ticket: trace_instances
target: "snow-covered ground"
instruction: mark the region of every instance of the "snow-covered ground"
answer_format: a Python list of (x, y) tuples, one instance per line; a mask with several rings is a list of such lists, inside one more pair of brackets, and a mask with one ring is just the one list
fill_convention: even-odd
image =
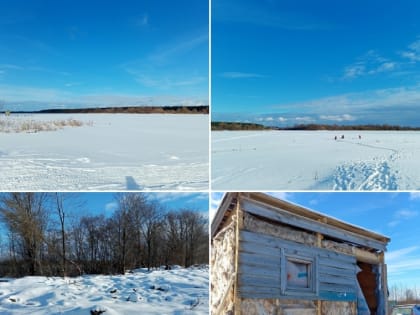
[(92, 310), (105, 310), (104, 315), (124, 315), (133, 314), (164, 315), (168, 314), (175, 315), (207, 315), (209, 311), (209, 295), (208, 291), (209, 277), (208, 266), (186, 268), (176, 268), (169, 270), (152, 271), (140, 270), (124, 275), (107, 276), (101, 275), (84, 276), (75, 278), (41, 277), (26, 277), (19, 279), (11, 279), (7, 282), (0, 281), (0, 314), (6, 315), (13, 314), (50, 315), (48, 314), (90, 315)]
[[(420, 188), (420, 132), (389, 131), (233, 131), (212, 132), (212, 189), (219, 190), (353, 190), (416, 190)], [(340, 140), (333, 140), (336, 135)], [(339, 138), (344, 134), (344, 140)]]
[(113, 190), (189, 190), (208, 189), (208, 115), (175, 115), (101, 114), (35, 114), (31, 115), (12, 115), (8, 117), (1, 115), (0, 119), (43, 120), (51, 121), (73, 119), (82, 122), (83, 126), (73, 127), (68, 126), (58, 130), (29, 133), (0, 133), (0, 190)]

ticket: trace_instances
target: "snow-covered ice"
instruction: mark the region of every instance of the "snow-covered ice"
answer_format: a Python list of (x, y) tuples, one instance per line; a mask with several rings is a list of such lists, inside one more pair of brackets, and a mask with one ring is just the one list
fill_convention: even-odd
[(75, 278), (43, 277), (26, 277), (18, 279), (11, 279), (7, 282), (0, 281), (0, 314), (7, 315), (23, 314), (40, 315), (58, 314), (77, 315), (89, 315), (91, 310), (104, 311), (103, 315), (126, 315), (131, 314), (166, 315), (207, 315), (209, 311), (208, 305), (209, 301), (208, 281), (209, 277), (208, 266), (199, 266), (187, 268), (175, 268), (171, 270), (157, 270), (149, 272), (140, 269), (125, 275), (115, 275), (111, 276), (99, 275), (89, 275)]
[[(410, 131), (213, 131), (212, 136), (212, 189), (217, 190), (353, 190), (416, 190), (420, 188), (420, 132)], [(336, 135), (339, 140), (333, 140)]]
[(189, 190), (208, 189), (208, 115), (182, 115), (156, 114), (150, 115), (128, 114), (34, 114), (32, 115), (13, 115), (9, 117), (1, 116), (0, 119), (66, 120), (71, 118), (84, 123), (82, 127), (65, 127), (59, 130), (30, 133), (0, 133), (0, 191), (33, 190), (164, 190), (168, 189), (181, 190)]

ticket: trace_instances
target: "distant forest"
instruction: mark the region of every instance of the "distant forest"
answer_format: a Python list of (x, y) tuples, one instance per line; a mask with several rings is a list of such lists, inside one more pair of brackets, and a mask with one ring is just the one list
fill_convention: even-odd
[(140, 114), (209, 114), (209, 105), (204, 105), (202, 106), (138, 106), (116, 107), (109, 107), (87, 108), (50, 109), (35, 111), (12, 111), (12, 113), (37, 113), (41, 114), (60, 113), (66, 114), (87, 113), (117, 113)]
[(231, 122), (211, 122), (211, 129), (214, 130), (267, 130), (274, 129), (260, 124), (252, 123)]
[(83, 194), (47, 193), (1, 193), (0, 198), (0, 219), (3, 224), (1, 231), (1, 240), (0, 277), (9, 276), (15, 277), (30, 275), (59, 276), (74, 276), (84, 274), (124, 274), (127, 270), (143, 267), (149, 269), (162, 266), (180, 265), (186, 267), (196, 264), (208, 264), (209, 258), (208, 218), (202, 215), (199, 211), (188, 209), (166, 211), (159, 202), (147, 199), (147, 195), (140, 193), (119, 193), (115, 195), (116, 209), (109, 216), (90, 214), (84, 205)]
[(281, 127), (267, 126), (260, 124), (251, 123), (231, 122), (211, 122), (211, 130), (333, 130), (331, 131), (340, 130), (346, 131), (353, 130), (360, 130), (364, 131), (369, 130), (378, 130), (401, 131), (419, 131), (420, 127), (412, 127), (393, 125), (384, 124), (380, 125), (376, 124), (356, 125), (318, 124), (300, 124), (290, 127)]

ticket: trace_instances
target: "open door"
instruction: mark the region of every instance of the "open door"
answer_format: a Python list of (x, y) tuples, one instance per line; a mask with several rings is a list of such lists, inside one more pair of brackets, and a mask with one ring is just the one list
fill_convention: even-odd
[(357, 279), (364, 298), (370, 313), (370, 315), (375, 315), (383, 313), (384, 307), (385, 298), (383, 295), (384, 290), (382, 289), (383, 285), (381, 282), (382, 280), (382, 270), (379, 265), (376, 265), (363, 262), (356, 262), (361, 271), (357, 275)]

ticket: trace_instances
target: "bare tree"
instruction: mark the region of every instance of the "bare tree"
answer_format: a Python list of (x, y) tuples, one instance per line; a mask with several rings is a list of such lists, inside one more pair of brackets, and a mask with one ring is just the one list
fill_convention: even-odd
[(1, 218), (11, 233), (17, 238), (21, 248), (21, 255), (28, 265), (28, 271), (30, 275), (42, 274), (41, 253), (44, 234), (47, 224), (47, 212), (45, 207), (46, 201), (46, 194), (40, 193), (10, 193), (1, 195), (0, 202), (0, 214)]

